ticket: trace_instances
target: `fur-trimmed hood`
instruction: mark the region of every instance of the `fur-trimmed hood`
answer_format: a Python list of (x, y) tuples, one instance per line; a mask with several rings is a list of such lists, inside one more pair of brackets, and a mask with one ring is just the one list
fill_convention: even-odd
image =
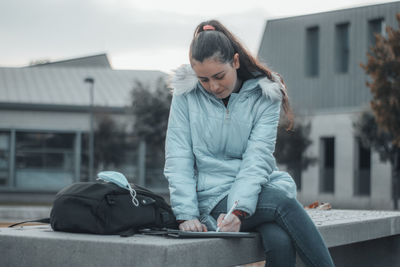
[[(184, 64), (175, 70), (173, 74), (170, 78), (170, 86), (172, 89), (174, 95), (178, 95), (185, 94), (190, 92), (196, 88), (199, 82), (197, 77), (192, 67), (188, 64)], [(285, 92), (285, 85), (281, 81), (280, 76), (276, 73), (272, 72), (273, 82), (267, 77), (256, 78), (254, 83), (252, 83), (252, 88), (257, 85), (259, 85), (262, 91), (263, 95), (272, 100), (281, 100), (283, 95)]]

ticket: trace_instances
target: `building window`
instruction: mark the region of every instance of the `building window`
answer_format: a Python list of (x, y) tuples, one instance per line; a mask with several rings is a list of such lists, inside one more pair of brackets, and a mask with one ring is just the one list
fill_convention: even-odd
[(350, 52), (349, 43), (349, 23), (344, 23), (336, 25), (335, 32), (335, 69), (337, 73), (346, 73), (348, 72), (349, 60), (349, 50)]
[(57, 190), (67, 185), (71, 184), (74, 180), (74, 150), (75, 134), (60, 133), (22, 132), (16, 132), (16, 156), (15, 177), (16, 187), (27, 189), (34, 189)]
[(7, 186), (8, 184), (9, 177), (10, 159), (10, 133), (8, 132), (0, 132), (0, 186)]
[(320, 153), (321, 157), (320, 174), (320, 191), (324, 193), (334, 193), (334, 185), (335, 153), (335, 141), (334, 137), (325, 137), (320, 139), (321, 149)]
[(318, 76), (319, 72), (319, 28), (320, 27), (317, 26), (313, 27), (307, 28), (306, 33), (306, 53), (305, 64), (306, 76), (310, 77), (314, 77)]
[(355, 175), (354, 179), (355, 179), (354, 191), (355, 195), (370, 195), (371, 185), (371, 151), (369, 147), (365, 147), (361, 142), (361, 141), (358, 137), (356, 140), (356, 146)]
[(376, 40), (375, 35), (376, 33), (380, 34), (384, 34), (385, 32), (385, 24), (383, 18), (376, 18), (378, 19), (373, 19), (368, 21), (368, 48), (372, 47), (370, 46), (375, 46)]

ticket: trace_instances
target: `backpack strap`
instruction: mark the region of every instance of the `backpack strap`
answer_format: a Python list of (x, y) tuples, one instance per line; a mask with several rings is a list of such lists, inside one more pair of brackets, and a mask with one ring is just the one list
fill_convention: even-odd
[(43, 223), (50, 224), (50, 218), (43, 218), (41, 219), (31, 220), (19, 222), (11, 225), (7, 227), (9, 228), (13, 228), (15, 226), (23, 224), (30, 222), (34, 222)]
[(165, 228), (147, 228), (143, 229), (139, 229), (139, 231), (138, 232), (145, 235), (152, 235), (161, 236), (165, 236), (169, 233), (167, 232), (171, 229)]
[(136, 228), (131, 228), (127, 230), (119, 233), (120, 237), (130, 237), (137, 233), (138, 232)]

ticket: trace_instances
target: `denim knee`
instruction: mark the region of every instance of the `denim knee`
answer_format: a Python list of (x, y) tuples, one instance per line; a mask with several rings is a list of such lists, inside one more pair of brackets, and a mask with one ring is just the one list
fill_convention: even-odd
[(282, 215), (291, 210), (303, 206), (298, 202), (296, 198), (288, 194), (284, 191), (280, 189), (272, 187), (266, 186), (268, 187), (263, 187), (260, 193), (257, 208), (269, 207), (273, 207), (277, 209)]

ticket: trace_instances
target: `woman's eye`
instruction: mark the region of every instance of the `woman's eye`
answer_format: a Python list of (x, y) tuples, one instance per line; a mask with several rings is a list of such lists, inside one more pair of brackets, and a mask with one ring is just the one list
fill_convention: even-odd
[(209, 81), (207, 80), (209, 79), (200, 79), (200, 81), (204, 83)]
[(225, 77), (224, 76), (224, 75), (217, 77), (216, 78), (217, 80), (221, 80)]

